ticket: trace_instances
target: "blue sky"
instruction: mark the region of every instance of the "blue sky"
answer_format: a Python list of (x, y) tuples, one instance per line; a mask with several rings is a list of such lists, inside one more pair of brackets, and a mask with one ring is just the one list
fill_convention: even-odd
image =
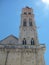
[(15, 36), (19, 37), (19, 32), (20, 20), (21, 20), (20, 16), (22, 9), (23, 8), (27, 6), (34, 8), (33, 9), (35, 20), (37, 28), (38, 35), (39, 41), (42, 45), (44, 43), (46, 45), (46, 49), (45, 56), (46, 65), (49, 65), (49, 0), (0, 0), (0, 40), (4, 39), (6, 37), (11, 34), (15, 35)]

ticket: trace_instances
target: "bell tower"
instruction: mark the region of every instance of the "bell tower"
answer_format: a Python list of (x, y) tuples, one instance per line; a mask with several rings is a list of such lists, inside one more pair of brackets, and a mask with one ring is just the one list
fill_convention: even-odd
[(27, 7), (22, 9), (21, 18), (20, 31), (20, 40), (21, 44), (26, 44), (24, 45), (29, 44), (34, 45), (38, 45), (39, 42), (38, 41), (36, 28), (34, 17), (33, 11), (32, 8)]
[(41, 44), (39, 43), (37, 33), (36, 26), (34, 18), (33, 9), (28, 7), (26, 7), (22, 9), (21, 17), (20, 30), (19, 44), (20, 46), (19, 47), (21, 51), (21, 65), (45, 65), (44, 56), (45, 49), (45, 45), (43, 44)]

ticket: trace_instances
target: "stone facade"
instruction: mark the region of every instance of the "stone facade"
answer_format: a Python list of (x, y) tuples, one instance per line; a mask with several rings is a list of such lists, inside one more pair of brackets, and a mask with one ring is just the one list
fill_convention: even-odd
[(21, 19), (20, 30), (20, 34), (19, 39), (12, 35), (11, 35), (4, 39), (0, 41), (0, 65), (45, 65), (44, 55), (45, 49), (45, 45), (43, 44), (39, 44), (38, 38), (37, 35), (36, 27), (34, 19), (34, 16), (32, 8), (27, 7), (22, 9)]

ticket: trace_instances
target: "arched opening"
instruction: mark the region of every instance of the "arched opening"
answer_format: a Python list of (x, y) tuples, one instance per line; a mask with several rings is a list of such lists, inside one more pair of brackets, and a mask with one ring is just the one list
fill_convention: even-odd
[(27, 12), (24, 12), (25, 15), (27, 15)]
[(35, 45), (34, 40), (32, 37), (31, 41), (31, 45)]
[(24, 38), (22, 42), (23, 45), (26, 45), (26, 39)]
[(31, 12), (27, 13), (30, 15), (31, 15)]
[(29, 18), (29, 26), (32, 26), (32, 20), (33, 19)]
[(23, 26), (27, 26), (26, 19), (24, 19), (23, 22)]

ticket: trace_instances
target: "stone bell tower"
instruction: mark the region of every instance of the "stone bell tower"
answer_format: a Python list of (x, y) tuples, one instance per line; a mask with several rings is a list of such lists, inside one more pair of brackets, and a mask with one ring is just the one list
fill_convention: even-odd
[(21, 52), (22, 55), (21, 60), (22, 64), (20, 65), (45, 65), (44, 56), (45, 46), (46, 45), (42, 44), (43, 45), (39, 44), (37, 33), (36, 26), (34, 18), (34, 16), (32, 8), (27, 7), (22, 9), (21, 17), (20, 30), (19, 44), (20, 44), (22, 48), (21, 50), (22, 54)]
[[(20, 31), (20, 41), (23, 45), (24, 43), (23, 42), (23, 41), (27, 42), (25, 44), (29, 44), (38, 45), (39, 44), (37, 34), (36, 27), (34, 19), (34, 16), (32, 8), (26, 7), (27, 8), (23, 8), (22, 11), (21, 18)], [(32, 43), (33, 42), (35, 43)]]
[[(29, 44), (38, 45), (39, 42), (38, 41), (37, 34), (36, 27), (34, 19), (34, 16), (32, 8), (27, 7), (22, 9), (21, 19), (20, 32), (20, 38), (22, 45), (24, 40), (25, 42), (26, 40), (26, 44)], [(33, 42), (35, 43), (32, 43)]]

